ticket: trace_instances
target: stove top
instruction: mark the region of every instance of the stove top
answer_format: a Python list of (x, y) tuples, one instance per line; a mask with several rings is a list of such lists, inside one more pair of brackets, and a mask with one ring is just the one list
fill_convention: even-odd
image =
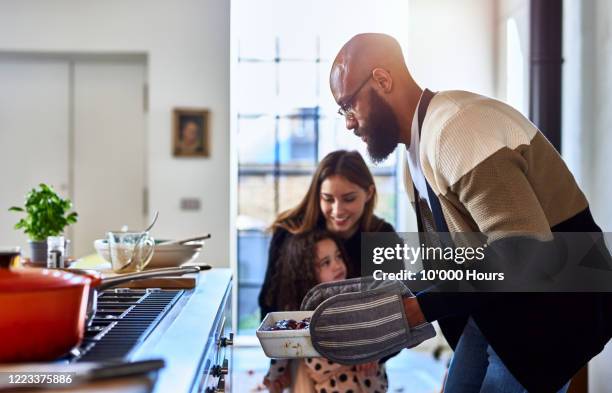
[(71, 362), (114, 360), (123, 360), (142, 343), (183, 294), (184, 290), (142, 289), (140, 290), (120, 288), (103, 291), (98, 295), (97, 304), (97, 311), (91, 325), (87, 328), (82, 344), (77, 348), (73, 350), (67, 360)]

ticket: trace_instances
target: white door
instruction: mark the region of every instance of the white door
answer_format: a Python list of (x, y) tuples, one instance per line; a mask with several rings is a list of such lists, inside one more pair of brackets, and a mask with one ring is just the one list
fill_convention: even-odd
[(66, 195), (69, 190), (69, 156), (68, 152), (69, 124), (69, 67), (68, 62), (58, 59), (8, 55), (0, 55), (0, 245), (21, 245), (27, 253), (27, 237), (20, 231), (12, 229), (22, 214), (6, 211), (12, 205), (22, 206), (27, 192), (42, 182), (52, 185), (59, 193)]
[(124, 225), (134, 229), (144, 229), (145, 150), (145, 123), (144, 104), (145, 64), (137, 61), (92, 61), (75, 61), (74, 69), (74, 202), (80, 216), (73, 232), (75, 256), (93, 252), (93, 241), (104, 236), (107, 231), (120, 229)]
[(92, 241), (105, 236), (106, 231), (127, 225), (131, 228), (144, 228), (145, 219), (145, 130), (144, 93), (146, 60), (142, 59), (95, 56), (8, 55), (3, 53), (0, 57), (0, 185), (0, 245), (21, 245), (28, 255), (27, 237), (12, 228), (22, 215), (6, 211), (11, 205), (23, 205), (25, 193), (42, 182), (50, 184), (64, 197), (72, 198), (75, 210), (79, 213), (79, 222), (67, 231), (67, 236), (72, 239), (74, 256), (82, 256), (95, 252)]

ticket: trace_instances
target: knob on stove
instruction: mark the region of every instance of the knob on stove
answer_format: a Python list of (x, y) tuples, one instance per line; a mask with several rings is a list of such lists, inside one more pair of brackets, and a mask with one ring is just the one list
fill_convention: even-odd
[(220, 345), (221, 347), (225, 347), (233, 345), (233, 339), (234, 335), (233, 333), (229, 333), (229, 338), (224, 336), (220, 338)]
[(228, 359), (225, 359), (222, 365), (216, 365), (212, 367), (211, 371), (211, 375), (215, 377), (218, 377), (229, 374), (228, 361)]

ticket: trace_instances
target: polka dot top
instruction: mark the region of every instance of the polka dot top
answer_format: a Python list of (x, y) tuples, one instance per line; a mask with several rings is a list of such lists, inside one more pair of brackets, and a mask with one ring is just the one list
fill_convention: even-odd
[[(376, 364), (376, 368), (367, 373), (357, 371), (356, 366), (347, 366), (336, 363), (324, 358), (306, 358), (304, 361), (309, 370), (309, 375), (314, 384), (316, 393), (380, 393), (387, 392), (388, 386), (387, 376), (383, 365)], [(289, 360), (272, 360), (270, 368), (267, 377), (272, 380), (275, 380), (288, 370), (289, 364)]]

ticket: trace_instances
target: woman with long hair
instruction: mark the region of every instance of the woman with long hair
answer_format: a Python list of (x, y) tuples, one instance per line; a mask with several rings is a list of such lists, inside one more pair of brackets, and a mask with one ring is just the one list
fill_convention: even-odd
[(293, 236), (317, 229), (326, 229), (340, 238), (346, 251), (347, 259), (348, 278), (362, 276), (361, 259), (361, 232), (395, 232), (393, 226), (374, 214), (377, 197), (374, 179), (362, 156), (356, 151), (339, 150), (326, 155), (316, 169), (307, 192), (301, 202), (295, 207), (280, 214), (271, 226), (272, 238), (270, 245), (267, 269), (263, 285), (259, 297), (259, 302), (262, 319), (267, 313), (279, 310), (279, 305), (275, 299), (279, 299), (278, 286), (272, 285), (272, 278), (276, 272), (281, 250), (288, 239)]

